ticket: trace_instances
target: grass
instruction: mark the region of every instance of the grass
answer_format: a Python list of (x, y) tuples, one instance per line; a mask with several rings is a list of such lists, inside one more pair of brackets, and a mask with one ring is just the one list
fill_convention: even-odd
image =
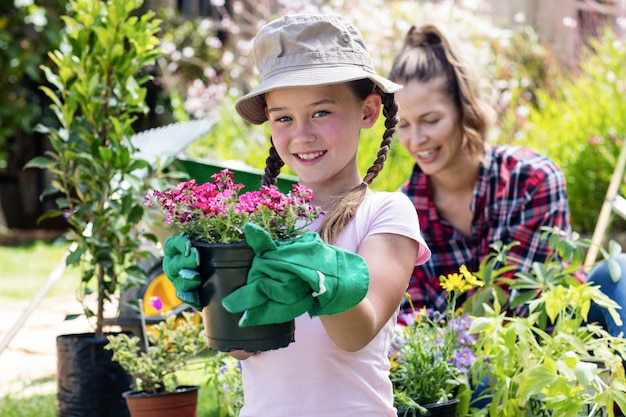
[(56, 396), (55, 392), (50, 394), (42, 394), (30, 396), (26, 398), (9, 395), (0, 398), (0, 409), (3, 417), (56, 417)]
[[(44, 285), (50, 274), (62, 259), (69, 245), (59, 245), (39, 240), (23, 244), (0, 246), (0, 302), (30, 301)], [(0, 390), (0, 413), (1, 417), (57, 417), (56, 375), (27, 382), (18, 387)], [(215, 398), (213, 388), (201, 383), (207, 378), (200, 373), (191, 371), (181, 373), (180, 378), (181, 383), (196, 384), (200, 381), (201, 388), (199, 392), (198, 417), (221, 417), (214, 404)], [(80, 280), (78, 270), (66, 269), (47, 294), (45, 298), (64, 297), (74, 294)]]
[[(50, 385), (56, 386), (56, 376), (51, 376), (26, 383), (18, 389), (11, 389), (8, 394), (0, 396), (0, 408), (2, 417), (57, 417), (57, 405), (56, 390), (49, 390)], [(183, 371), (178, 374), (181, 385), (200, 385), (198, 396), (198, 417), (230, 417), (220, 413), (215, 403), (216, 399), (214, 387), (202, 382), (206, 380), (201, 363), (198, 358), (198, 365), (187, 371)]]
[[(36, 240), (21, 244), (4, 245), (0, 247), (0, 301), (4, 303), (11, 302), (28, 301), (32, 300), (46, 282), (50, 274), (60, 263), (69, 245), (59, 245), (40, 240)], [(56, 393), (43, 388), (53, 382), (54, 377), (50, 377), (27, 382), (17, 390), (11, 390), (0, 398), (0, 409), (3, 417), (56, 417)], [(45, 296), (47, 298), (67, 296), (74, 294), (80, 279), (78, 272), (67, 268)], [(19, 395), (19, 392), (37, 392), (44, 389), (46, 393), (40, 393), (24, 396)]]
[[(0, 407), (2, 417), (57, 417), (56, 400), (56, 392), (51, 393), (30, 395), (25, 397), (15, 394), (11, 394), (0, 397)], [(221, 417), (213, 404), (213, 396), (211, 390), (205, 386), (201, 386), (198, 395), (198, 417)]]
[[(28, 301), (32, 299), (44, 285), (52, 272), (62, 260), (65, 253), (69, 246), (68, 244), (59, 245), (38, 240), (24, 244), (0, 246), (0, 263), (2, 267), (0, 271), (0, 302)], [(79, 271), (70, 268), (64, 270), (61, 276), (46, 295), (46, 297), (56, 297), (74, 295), (80, 281)]]

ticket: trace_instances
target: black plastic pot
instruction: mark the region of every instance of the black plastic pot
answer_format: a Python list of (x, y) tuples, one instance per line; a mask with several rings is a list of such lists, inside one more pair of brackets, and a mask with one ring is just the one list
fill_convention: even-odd
[(246, 243), (224, 244), (210, 244), (192, 241), (192, 245), (198, 249), (200, 257), (200, 265), (199, 269), (203, 282), (200, 294), (201, 301), (204, 306), (202, 313), (204, 328), (208, 347), (215, 350), (227, 352), (234, 350), (244, 350), (250, 352), (265, 351), (285, 347), (294, 341), (295, 324), (293, 320), (285, 323), (257, 326), (239, 327), (238, 323), (242, 315), (228, 312), (223, 306), (221, 302), (224, 297), (245, 284), (254, 253)]
[(126, 417), (130, 415), (122, 394), (131, 388), (132, 378), (118, 363), (112, 361), (112, 352), (103, 348), (108, 342), (105, 337), (98, 338), (93, 333), (58, 335), (56, 341), (57, 351), (57, 417)]

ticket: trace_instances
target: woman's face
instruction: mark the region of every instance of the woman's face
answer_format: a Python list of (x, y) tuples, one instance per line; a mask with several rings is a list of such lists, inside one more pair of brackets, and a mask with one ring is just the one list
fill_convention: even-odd
[(266, 94), (267, 113), (274, 145), (283, 162), (295, 172), (303, 184), (313, 189), (326, 188), (335, 191), (345, 191), (359, 184), (361, 180), (356, 161), (356, 157), (361, 128), (372, 126), (379, 114), (380, 104), (380, 96), (372, 94), (362, 101), (357, 98), (347, 84), (314, 87), (288, 88), (275, 90)]
[(399, 113), (400, 120), (397, 127), (397, 135), (400, 142), (408, 151), (425, 174), (434, 175), (454, 166), (470, 155), (464, 144), (464, 136), (460, 121), (460, 112), (452, 99), (445, 94), (445, 87), (443, 79), (439, 78), (425, 83), (414, 81), (410, 81), (395, 95), (399, 106)]

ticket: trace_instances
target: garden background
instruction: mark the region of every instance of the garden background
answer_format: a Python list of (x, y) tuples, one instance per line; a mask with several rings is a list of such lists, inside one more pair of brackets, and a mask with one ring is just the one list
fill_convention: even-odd
[[(265, 127), (245, 124), (234, 111), (233, 101), (255, 85), (250, 40), (258, 28), (277, 15), (300, 12), (337, 12), (350, 17), (362, 31), (380, 72), (385, 74), (410, 25), (427, 20), (443, 20), (465, 43), (467, 52), (475, 55), (476, 67), (482, 77), (485, 90), (500, 115), (490, 141), (528, 146), (555, 159), (566, 175), (574, 231), (588, 236), (593, 232), (615, 163), (626, 134), (626, 53), (623, 41), (626, 25), (624, 1), (582, 1), (586, 6), (559, 22), (576, 40), (565, 57), (554, 40), (548, 40), (528, 22), (536, 20), (521, 11), (510, 13), (515, 19), (503, 23), (486, 1), (424, 1), (372, 0), (357, 3), (346, 0), (320, 1), (257, 0), (244, 2), (224, 1), (200, 2), (193, 8), (190, 1), (177, 1), (180, 11), (156, 1), (146, 3), (143, 9), (154, 9), (161, 20), (162, 56), (146, 72), (153, 76), (147, 99), (150, 111), (135, 123), (136, 132), (177, 121), (211, 117), (220, 119), (210, 133), (186, 148), (188, 156), (218, 161), (241, 160), (252, 167), (263, 168), (269, 135)], [(37, 123), (55, 124), (46, 98), (37, 88), (45, 82), (39, 65), (48, 63), (47, 53), (58, 48), (68, 1), (64, 0), (14, 0), (0, 4), (0, 186), (0, 233), (3, 244), (0, 248), (0, 302), (29, 301), (62, 256), (64, 249), (39, 238), (42, 228), (51, 239), (63, 232), (64, 224), (58, 221), (35, 222), (38, 216), (53, 205), (53, 200), (37, 198), (49, 181), (44, 171), (22, 169), (25, 163), (48, 148), (46, 137), (35, 130)], [(395, 189), (405, 180), (413, 164), (397, 143), (384, 169), (373, 185), (376, 189)], [(365, 169), (380, 136), (380, 125), (363, 139), (358, 161)], [(54, 396), (48, 392), (31, 415), (12, 410), (1, 414), (11, 416), (54, 416)], [(77, 283), (70, 269), (47, 296), (51, 298), (72, 296)], [(625, 221), (614, 217), (610, 235), (624, 245)], [(13, 393), (0, 401), (0, 410), (8, 410), (16, 397)], [(200, 416), (210, 415), (201, 409)]]

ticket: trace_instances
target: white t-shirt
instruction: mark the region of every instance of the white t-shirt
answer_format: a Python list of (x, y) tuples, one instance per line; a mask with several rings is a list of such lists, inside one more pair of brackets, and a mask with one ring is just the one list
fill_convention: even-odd
[[(318, 317), (312, 318), (305, 314), (295, 319), (295, 341), (285, 348), (259, 353), (242, 362), (244, 404), (239, 417), (367, 417), (397, 416), (393, 404), (393, 395), (389, 375), (388, 352), (397, 316), (392, 317), (375, 338), (364, 348), (356, 352), (347, 352), (337, 347), (329, 337)], [(430, 256), (430, 251), (421, 236), (417, 215), (414, 206), (406, 196), (400, 193), (376, 192), (368, 191), (368, 195), (357, 211), (356, 215), (340, 235), (335, 245), (355, 253), (359, 245), (369, 234), (392, 233), (409, 237), (420, 243), (420, 249), (416, 264), (423, 264)], [(315, 230), (322, 221), (318, 220), (310, 229)]]

